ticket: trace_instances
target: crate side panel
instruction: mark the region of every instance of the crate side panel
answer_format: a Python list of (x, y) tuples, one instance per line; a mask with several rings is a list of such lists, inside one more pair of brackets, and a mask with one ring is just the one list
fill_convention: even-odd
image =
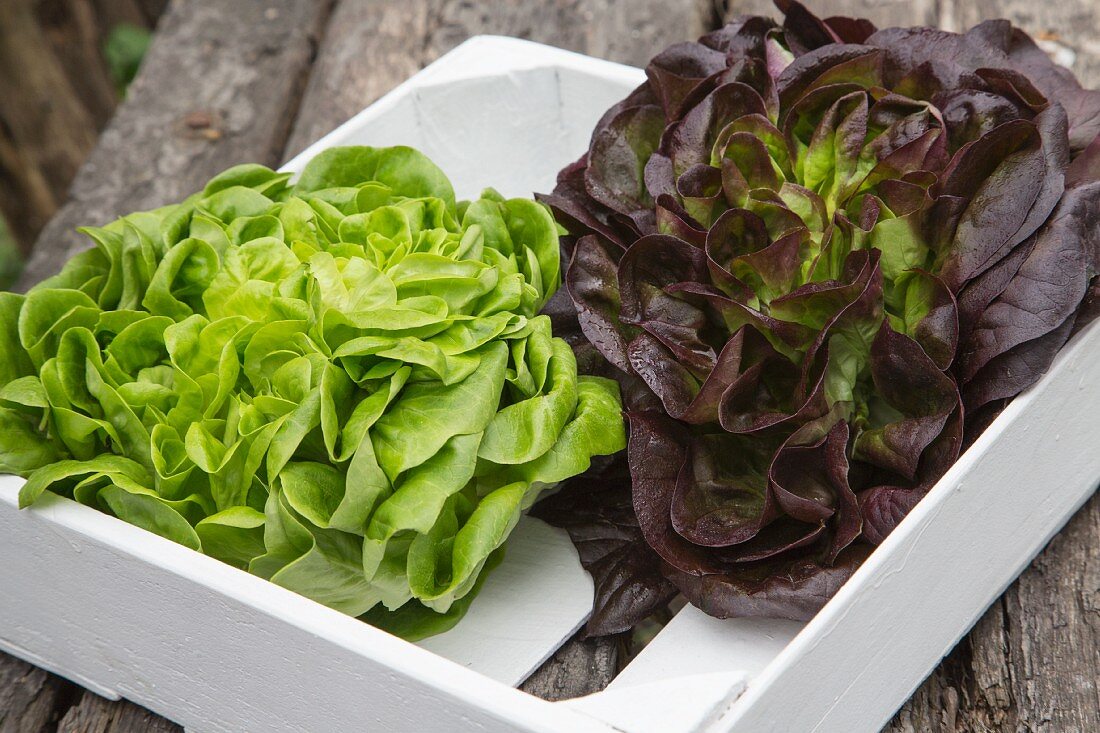
[[(46, 497), (43, 506), (21, 511), (15, 508), (16, 479), (1, 478), (0, 485), (0, 589), (0, 636), (6, 648), (115, 697), (124, 697), (197, 731), (395, 729), (446, 729), (457, 719), (485, 731), (607, 730), (590, 720), (501, 685), (321, 606), (169, 542), (59, 497)], [(96, 528), (84, 533), (73, 524)]]
[(630, 90), (621, 83), (573, 71), (542, 67), (441, 83), (426, 82), (411, 85), (396, 97), (386, 97), (367, 111), (305, 151), (284, 168), (298, 171), (323, 148), (339, 145), (407, 145), (415, 147), (432, 159), (450, 178), (460, 199), (474, 199), (488, 186), (508, 197), (526, 197), (553, 189), (558, 171), (586, 151), (589, 133), (603, 111)]

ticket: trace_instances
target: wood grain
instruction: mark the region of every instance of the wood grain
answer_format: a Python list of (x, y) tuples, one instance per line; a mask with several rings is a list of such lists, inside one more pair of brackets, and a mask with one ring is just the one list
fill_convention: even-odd
[(103, 18), (97, 17), (96, 9), (86, 0), (39, 0), (35, 5), (35, 15), (47, 42), (44, 51), (49, 51), (57, 59), (77, 96), (94, 120), (94, 134), (107, 124), (118, 103), (117, 93), (106, 63), (102, 58), (101, 48), (113, 27), (122, 22), (139, 27), (148, 25), (147, 20), (133, 7), (124, 2), (113, 3), (120, 11)]
[[(918, 25), (937, 25), (941, 0), (803, 0), (805, 4), (822, 18), (836, 15), (868, 18), (879, 27)], [(781, 16), (772, 0), (727, 0), (724, 9), (724, 15), (729, 21), (741, 14), (757, 14), (777, 18)]]
[(520, 687), (524, 691), (550, 701), (569, 699), (598, 692), (606, 687), (620, 669), (620, 656), (624, 642), (623, 635), (585, 639), (582, 632), (567, 643)]
[(430, 60), (425, 51), (431, 4), (422, 0), (391, 2), (387, 0), (363, 0), (359, 2), (340, 2), (333, 10), (283, 156), (287, 160), (415, 73)]
[(1100, 729), (1100, 497), (1093, 497), (1027, 570), (994, 605), (901, 710), (886, 730), (892, 733), (956, 733), (962, 731), (1010, 731), (1086, 733)]
[(329, 7), (327, 1), (295, 2), (291, 0), (242, 0), (229, 6), (218, 0), (176, 0), (165, 13), (137, 80), (131, 85), (128, 96), (74, 180), (68, 201), (41, 233), (21, 283), (23, 288), (57, 271), (66, 258), (89, 244), (75, 229), (79, 225), (100, 225), (131, 211), (152, 208), (176, 201), (200, 187), (205, 181), (228, 166), (244, 161), (277, 164), (281, 157)]
[(640, 65), (667, 44), (692, 39), (713, 27), (717, 19), (708, 0), (634, 0), (628, 3), (611, 0), (552, 0), (545, 2), (514, 0), (486, 3), (463, 0), (365, 0), (340, 2), (332, 14), (285, 156), (289, 158), (425, 66), (473, 35), (492, 34), (515, 36), (624, 63)]
[(0, 107), (0, 207), (17, 240), (26, 248), (61, 204), (66, 189), (84, 158), (96, 142), (97, 128), (95, 115), (83, 102), (59, 58), (51, 52), (49, 39), (35, 16), (33, 4), (28, 0), (13, 0), (0, 3), (0, 99), (6, 100)]
[(57, 733), (182, 733), (183, 728), (127, 701), (110, 701), (90, 693), (85, 693), (77, 704), (68, 710), (57, 726)]
[[(989, 659), (995, 664), (982, 664), (980, 669), (988, 674), (978, 679), (985, 690), (1005, 688), (1015, 704), (1016, 727), (1031, 731), (1100, 731), (1100, 498), (1095, 497), (1003, 597), (1005, 622), (999, 634), (981, 634), (974, 646), (975, 660)], [(1007, 658), (1008, 665), (998, 664), (1001, 658)]]
[(0, 733), (37, 733), (55, 728), (61, 714), (71, 699), (82, 693), (76, 686), (22, 661), (0, 653)]
[(0, 106), (0, 210), (20, 247), (27, 253), (44, 225), (65, 200), (70, 183), (118, 104), (118, 94), (103, 51), (113, 30), (122, 24), (143, 28), (152, 27), (163, 8), (163, 0), (10, 0), (0, 3), (0, 98), (6, 102)]

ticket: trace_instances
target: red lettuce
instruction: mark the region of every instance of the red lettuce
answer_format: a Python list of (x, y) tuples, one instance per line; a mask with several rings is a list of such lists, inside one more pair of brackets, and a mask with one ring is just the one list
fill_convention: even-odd
[(1070, 73), (1049, 61), (1028, 36), (1005, 21), (986, 22), (963, 35), (927, 28), (877, 30), (867, 20), (816, 17), (797, 2), (784, 1), (784, 24), (746, 16), (694, 43), (675, 44), (650, 61), (647, 82), (602, 117), (585, 157), (562, 171), (554, 193), (543, 197), (569, 232), (567, 282), (575, 310), (556, 305), (557, 322), (574, 321), (574, 344), (592, 370), (616, 374), (624, 387), (630, 425), (628, 478), (580, 479), (541, 509), (543, 516), (569, 528), (597, 582), (597, 608), (590, 631), (620, 631), (668, 599), (671, 581), (690, 601), (712, 615), (810, 618), (923, 496), (1006, 401), (1037, 380), (1090, 309), (1083, 310), (1100, 241), (1100, 93), (1082, 89)]

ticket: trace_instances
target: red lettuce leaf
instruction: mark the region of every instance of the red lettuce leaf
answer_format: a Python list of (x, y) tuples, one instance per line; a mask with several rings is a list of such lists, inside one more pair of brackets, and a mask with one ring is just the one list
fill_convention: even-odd
[[(716, 615), (811, 616), (932, 487), (1007, 401), (1038, 379), (1076, 328), (1100, 314), (1096, 276), (1100, 244), (1100, 93), (1082, 89), (1069, 72), (1054, 65), (1027, 36), (1004, 21), (987, 22), (963, 34), (925, 28), (876, 30), (867, 20), (818, 17), (795, 0), (779, 0), (783, 25), (748, 15), (692, 44), (678, 44), (653, 58), (645, 84), (601, 118), (586, 157), (561, 172), (554, 194), (543, 197), (569, 232), (564, 245), (574, 253), (566, 280), (577, 314), (578, 354), (600, 353), (622, 385), (630, 422), (628, 460), (640, 571), (611, 553), (622, 573), (601, 570), (601, 627), (618, 628), (637, 616), (624, 598), (664, 598), (655, 568), (700, 608)], [(583, 515), (586, 494), (579, 488), (570, 505)], [(655, 583), (648, 596), (637, 585)], [(594, 488), (591, 506), (603, 506)]]

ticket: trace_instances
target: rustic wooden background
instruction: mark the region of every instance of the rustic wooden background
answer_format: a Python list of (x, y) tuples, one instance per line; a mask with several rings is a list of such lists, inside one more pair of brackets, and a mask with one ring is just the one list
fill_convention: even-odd
[(1, 0), (0, 7), (0, 212), (9, 226), (14, 241), (25, 254), (31, 248), (40, 230), (64, 201), (70, 182), (110, 119), (121, 95), (112, 73), (109, 48), (114, 33), (129, 31), (139, 35), (152, 26), (163, 11), (167, 0)]
[[(89, 22), (114, 8), (146, 14), (159, 12), (162, 0), (0, 0), (0, 198), (6, 211), (33, 211), (38, 218), (22, 231), (35, 231), (52, 214), (34, 243), (23, 286), (51, 273), (82, 243), (73, 230), (77, 224), (100, 224), (129, 211), (161, 205), (185, 196), (227, 165), (250, 160), (276, 166), (468, 36), (484, 33), (513, 35), (639, 66), (666, 44), (694, 37), (743, 12), (774, 13), (768, 0), (509, 0), (489, 3), (467, 0), (172, 0), (160, 18), (152, 46), (127, 98), (106, 122), (116, 100), (90, 86), (78, 54), (89, 51)], [(983, 731), (1100, 732), (1100, 498), (1094, 498), (992, 607), (885, 728), (892, 733)], [(932, 24), (959, 31), (990, 17), (1008, 17), (1041, 40), (1045, 49), (1091, 85), (1100, 84), (1100, 8), (1091, 0), (809, 0), (819, 14), (861, 14), (881, 25)], [(0, 654), (0, 733), (176, 731), (179, 727), (127, 702), (109, 702), (28, 664)], [(623, 639), (607, 638), (570, 643), (524, 686), (528, 691), (554, 700), (602, 688), (622, 661)], [(42, 124), (69, 131), (63, 149), (25, 161), (48, 137)], [(44, 71), (32, 62), (35, 43), (52, 43), (63, 59)], [(107, 125), (99, 138), (76, 129), (66, 115), (98, 116)], [(17, 191), (12, 176), (27, 175), (28, 164), (39, 181), (37, 200)], [(54, 102), (61, 84), (89, 100), (84, 111)], [(55, 19), (54, 30), (38, 38), (43, 26), (15, 28), (14, 21), (44, 14)], [(36, 105), (42, 123), (10, 122), (28, 110), (13, 110), (13, 101)], [(90, 148), (65, 197), (57, 193)], [(43, 175), (57, 159), (63, 169)]]

